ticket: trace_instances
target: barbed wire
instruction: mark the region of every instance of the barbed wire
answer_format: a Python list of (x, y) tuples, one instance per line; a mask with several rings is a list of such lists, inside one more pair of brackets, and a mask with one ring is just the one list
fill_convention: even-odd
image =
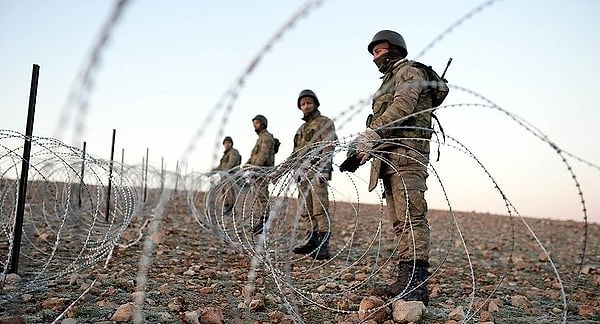
[[(6, 302), (24, 293), (49, 286), (50, 282), (70, 274), (86, 271), (101, 262), (110, 263), (115, 247), (128, 248), (141, 241), (143, 230), (147, 230), (137, 276), (136, 290), (145, 292), (155, 246), (151, 235), (158, 233), (173, 193), (174, 179), (182, 179), (182, 187), (191, 215), (201, 229), (209, 232), (249, 259), (247, 295), (245, 302), (249, 304), (260, 270), (268, 273), (286, 309), (299, 322), (303, 321), (300, 309), (309, 305), (341, 314), (352, 314), (358, 311), (331, 305), (340, 305), (349, 294), (357, 294), (388, 273), (399, 248), (395, 235), (388, 230), (381, 188), (366, 194), (367, 180), (358, 173), (335, 174), (341, 179), (329, 183), (329, 213), (325, 214), (330, 232), (337, 233), (331, 239), (332, 257), (319, 262), (308, 255), (294, 255), (291, 251), (303, 238), (307, 229), (303, 217), (307, 205), (297, 183), (302, 181), (311, 184), (319, 170), (317, 160), (333, 158), (334, 165), (339, 168), (338, 158), (346, 155), (357, 133), (337, 140), (316, 143), (302, 154), (290, 157), (274, 168), (242, 167), (230, 170), (164, 175), (161, 170), (153, 169), (149, 172), (152, 192), (145, 200), (142, 191), (143, 167), (120, 165), (122, 172), (109, 176), (109, 161), (94, 157), (84, 155), (82, 151), (52, 138), (31, 137), (33, 145), (26, 212), (23, 233), (22, 256), (26, 261), (23, 273), (28, 282), (4, 295), (0, 302)], [(7, 254), (0, 254), (5, 279), (11, 259), (18, 181), (25, 135), (9, 130), (0, 130), (0, 245)], [(551, 148), (573, 179), (581, 207), (585, 227), (580, 268), (586, 256), (587, 239), (587, 211), (583, 190), (569, 158), (600, 170), (597, 164), (585, 160), (563, 149), (532, 124), (474, 91), (458, 85), (450, 84), (451, 89), (473, 97), (483, 103), (463, 103), (440, 106), (437, 110), (468, 108), (496, 111)], [(511, 243), (506, 258), (512, 263), (516, 246), (515, 217), (526, 229), (550, 263), (552, 275), (559, 283), (564, 323), (568, 318), (565, 284), (549, 252), (498, 182), (490, 169), (465, 145), (448, 132), (446, 141), (421, 139), (462, 154), (477, 166), (488, 179), (505, 207), (511, 223)], [(445, 267), (456, 238), (459, 242), (469, 270), (470, 290), (465, 321), (473, 319), (483, 306), (476, 306), (476, 271), (471, 258), (471, 250), (454, 209), (443, 179), (434, 165), (427, 166), (440, 188), (447, 206), (451, 234), (428, 281), (438, 275)], [(308, 1), (272, 37), (206, 116), (205, 123), (223, 113), (217, 138), (221, 136), (235, 102), (250, 75), (278, 40), (302, 18), (320, 5), (323, 1)], [(83, 131), (89, 94), (93, 88), (92, 71), (97, 68), (100, 55), (127, 3), (119, 0), (77, 85), (86, 91), (75, 90), (79, 108), (76, 135)], [(339, 129), (347, 125), (372, 101), (370, 96), (343, 110), (334, 120)], [(488, 1), (468, 13), (440, 35), (416, 57), (421, 56), (455, 28), (497, 1)], [(139, 235), (130, 242), (121, 244), (123, 233), (134, 221), (140, 224)], [(378, 213), (366, 215), (361, 206), (368, 196), (377, 202)], [(193, 152), (196, 143), (204, 134), (205, 128), (200, 128), (184, 152), (183, 161)], [(393, 168), (388, 152), (375, 149), (367, 153)], [(508, 273), (502, 271), (491, 292), (482, 293), (487, 301), (499, 290)], [(114, 196), (110, 200), (109, 214), (105, 214), (107, 181), (112, 176)], [(338, 218), (337, 203), (350, 200), (351, 212)], [(270, 193), (266, 213), (260, 208), (261, 191), (266, 187)], [(266, 216), (263, 235), (252, 235), (252, 228)], [(406, 290), (372, 311), (387, 307), (410, 292)], [(235, 203), (228, 211), (224, 198), (231, 193)], [(134, 322), (144, 321), (141, 308), (136, 314)], [(320, 152), (333, 146), (332, 156), (323, 156)], [(402, 129), (401, 120), (385, 129)], [(434, 111), (430, 109), (410, 115), (405, 118)], [(136, 303), (143, 304), (143, 294)], [(414, 84), (421, 87), (431, 84)]]
[(90, 54), (83, 64), (77, 77), (74, 81), (62, 110), (57, 121), (53, 137), (61, 140), (65, 131), (69, 130), (69, 120), (74, 117), (74, 124), (71, 144), (80, 147), (86, 127), (86, 122), (89, 105), (89, 99), (94, 90), (96, 73), (100, 68), (102, 61), (102, 57), (110, 39), (114, 33), (116, 27), (127, 7), (129, 0), (117, 0), (107, 20), (103, 26), (97, 40), (93, 46)]
[[(82, 151), (51, 138), (33, 137), (27, 193), (28, 202), (25, 211), (22, 230), (23, 238), (20, 251), (21, 259), (25, 260), (21, 271), (30, 281), (19, 294), (33, 289), (71, 273), (86, 270), (108, 256), (133, 217), (139, 210), (142, 203), (138, 195), (140, 183), (129, 176), (134, 174), (129, 168), (115, 179), (109, 208), (106, 208), (106, 189), (108, 178), (108, 161), (90, 156), (85, 156), (85, 165), (82, 169), (84, 155)], [(2, 229), (2, 245), (7, 247), (7, 254), (2, 256), (2, 274), (6, 275), (10, 265), (13, 249), (14, 227), (19, 171), (15, 169), (22, 164), (22, 146), (14, 146), (17, 142), (25, 142), (25, 136), (12, 131), (0, 130), (0, 150), (1, 190), (2, 204), (0, 211), (0, 225)], [(15, 294), (6, 294), (3, 298), (13, 298)]]

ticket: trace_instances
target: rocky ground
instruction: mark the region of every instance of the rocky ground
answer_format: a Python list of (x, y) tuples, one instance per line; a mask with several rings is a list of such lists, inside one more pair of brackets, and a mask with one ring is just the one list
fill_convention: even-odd
[[(391, 281), (393, 276), (393, 262), (386, 264), (371, 278), (375, 262), (368, 257), (354, 258), (356, 254), (370, 255), (377, 250), (384, 257), (392, 254), (395, 247), (389, 223), (382, 217), (380, 240), (370, 241), (376, 231), (379, 219), (363, 216), (360, 220), (364, 226), (356, 226), (353, 210), (349, 204), (336, 202), (334, 229), (331, 244), (334, 252), (341, 250), (350, 236), (355, 238), (356, 246), (350, 250), (356, 263), (347, 263), (350, 254), (340, 255), (328, 262), (303, 259), (279, 263), (277, 257), (268, 260), (270, 267), (251, 259), (255, 251), (246, 249), (248, 245), (234, 245), (204, 227), (191, 215), (187, 198), (177, 197), (168, 202), (163, 222), (147, 223), (143, 216), (135, 218), (122, 238), (123, 245), (116, 248), (109, 262), (98, 264), (87, 271), (54, 281), (49, 286), (0, 305), (0, 323), (102, 323), (131, 322), (131, 312), (135, 313), (134, 299), (143, 300), (141, 315), (144, 323), (194, 323), (196, 319), (203, 323), (290, 323), (294, 321), (309, 323), (359, 323), (358, 309), (371, 283), (381, 281)], [(447, 212), (431, 211), (429, 217), (432, 230), (431, 277), (428, 283), (431, 294), (430, 304), (419, 323), (489, 322), (494, 323), (600, 323), (600, 224), (588, 224), (585, 257), (582, 261), (584, 242), (584, 223), (525, 218), (527, 225), (520, 218), (471, 213), (458, 213), (454, 222)], [(360, 204), (360, 215), (378, 215), (381, 206)], [(153, 247), (142, 239), (136, 242), (140, 229), (145, 236), (155, 225), (158, 230), (150, 239), (157, 244)], [(392, 315), (384, 310), (384, 315), (380, 322), (394, 323)], [(4, 291), (18, 287), (17, 283), (5, 285)], [(552, 264), (541, 247), (540, 242), (550, 255)], [(563, 290), (566, 303), (566, 314), (563, 308)], [(285, 305), (294, 305), (295, 314)], [(142, 286), (145, 294), (135, 293)], [(149, 259), (144, 258), (144, 248), (148, 253)], [(325, 283), (318, 277), (329, 277)]]

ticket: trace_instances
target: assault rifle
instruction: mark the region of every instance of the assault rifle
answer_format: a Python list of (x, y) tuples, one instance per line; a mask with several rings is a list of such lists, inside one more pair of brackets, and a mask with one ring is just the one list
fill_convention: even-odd
[(440, 77), (443, 81), (447, 83), (447, 80), (445, 79), (445, 75), (452, 61), (452, 57), (451, 59), (450, 57), (445, 68), (441, 76)]

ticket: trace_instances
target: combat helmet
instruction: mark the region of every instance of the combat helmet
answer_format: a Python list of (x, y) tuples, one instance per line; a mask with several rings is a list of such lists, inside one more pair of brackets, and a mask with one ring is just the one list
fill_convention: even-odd
[(228, 141), (233, 145), (233, 141), (231, 137), (229, 136), (225, 136), (227, 137), (224, 137), (222, 144), (223, 142), (223, 144)]
[(267, 118), (264, 116), (260, 114), (259, 114), (252, 118), (252, 121), (257, 120), (258, 120), (263, 124), (265, 129), (267, 128), (268, 124)]
[(300, 102), (303, 97), (312, 97), (315, 103), (315, 108), (318, 108), (320, 105), (320, 103), (316, 95), (313, 91), (309, 89), (304, 89), (306, 90), (303, 90), (299, 93), (297, 101), (297, 107), (300, 108)]
[(371, 55), (376, 44), (386, 41), (392, 45), (398, 48), (402, 57), (407, 57), (407, 51), (406, 44), (402, 36), (398, 33), (394, 31), (388, 30), (381, 30), (374, 35), (371, 41), (368, 45), (368, 51)]

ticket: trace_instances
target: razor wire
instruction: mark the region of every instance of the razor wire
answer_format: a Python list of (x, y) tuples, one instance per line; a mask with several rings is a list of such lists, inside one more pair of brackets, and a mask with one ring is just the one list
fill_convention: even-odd
[(71, 145), (80, 145), (86, 128), (86, 122), (89, 105), (89, 98), (94, 90), (96, 73), (100, 68), (103, 55), (109, 41), (113, 34), (118, 23), (127, 7), (129, 0), (117, 0), (107, 20), (103, 26), (97, 40), (94, 45), (89, 56), (87, 57), (71, 87), (66, 101), (59, 116), (54, 133), (53, 137), (60, 139), (64, 136), (64, 132), (70, 128), (64, 125), (70, 125), (69, 121), (74, 118), (73, 134), (71, 140)]
[[(109, 165), (107, 161), (90, 156), (85, 156), (81, 150), (69, 146), (55, 139), (32, 137), (32, 155), (29, 161), (30, 170), (27, 185), (27, 199), (22, 231), (23, 238), (20, 249), (21, 268), (20, 272), (27, 280), (23, 288), (3, 296), (3, 301), (10, 300), (14, 295), (44, 287), (50, 282), (58, 280), (69, 274), (87, 270), (108, 257), (133, 217), (138, 213), (143, 205), (139, 195), (140, 183), (135, 171), (129, 167), (119, 174), (113, 174), (113, 193), (107, 209), (107, 194), (106, 190), (109, 174)], [(12, 131), (0, 130), (0, 169), (1, 197), (0, 214), (2, 254), (0, 258), (3, 279), (7, 273), (13, 251), (14, 225), (23, 146), (26, 136)]]
[[(387, 275), (398, 246), (382, 249), (386, 242), (395, 241), (394, 235), (387, 230), (381, 188), (367, 194), (364, 190), (368, 181), (357, 174), (347, 173), (335, 174), (343, 179), (336, 184), (330, 183), (330, 212), (328, 216), (331, 232), (337, 233), (332, 238), (332, 259), (317, 262), (310, 255), (296, 256), (289, 251), (305, 237), (306, 229), (302, 216), (304, 207), (297, 185), (298, 180), (313, 181), (311, 174), (318, 172), (310, 162), (323, 157), (316, 154), (325, 147), (334, 146), (334, 161), (345, 155), (356, 133), (334, 142), (315, 143), (313, 149), (300, 156), (290, 158), (277, 168), (260, 168), (242, 167), (225, 172), (201, 172), (181, 175), (191, 213), (201, 229), (207, 230), (252, 260), (250, 272), (263, 268), (269, 273), (287, 309), (302, 323), (299, 308), (311, 305), (342, 314), (356, 313), (356, 311), (330, 305), (342, 305), (347, 295), (360, 293), (381, 276)], [(125, 166), (114, 182), (114, 199), (110, 215), (104, 215), (108, 161), (89, 157), (85, 162), (85, 178), (79, 174), (83, 152), (53, 139), (33, 138), (35, 153), (30, 163), (32, 169), (28, 192), (33, 203), (27, 206), (23, 255), (27, 262), (27, 277), (34, 278), (24, 291), (33, 289), (45, 282), (58, 279), (66, 274), (81, 271), (109, 258), (124, 231), (145, 206), (152, 206), (153, 225), (158, 226), (171, 195), (170, 190), (155, 190), (146, 203), (141, 199), (142, 175), (138, 167)], [(2, 226), (2, 246), (6, 246), (9, 253), (0, 259), (5, 275), (10, 255), (16, 197), (21, 148), (18, 143), (24, 140), (24, 135), (4, 130), (0, 134), (0, 172), (2, 181), (0, 219)], [(440, 106), (438, 110), (465, 108), (496, 110), (551, 148), (558, 156), (572, 178), (582, 207), (583, 221), (588, 222), (583, 192), (569, 157), (600, 170), (597, 165), (564, 150), (530, 123), (473, 91), (459, 85), (450, 85), (452, 89), (472, 96), (483, 102)], [(459, 140), (447, 133), (450, 143), (430, 140), (432, 144), (461, 153), (487, 176), (505, 205), (513, 230), (517, 219), (535, 239), (540, 249), (551, 261), (552, 273), (560, 283), (561, 301), (564, 323), (568, 319), (565, 287), (549, 253), (514, 205), (484, 163)], [(442, 269), (449, 251), (453, 249), (451, 240), (456, 237), (460, 240), (471, 278), (471, 293), (468, 301), (467, 320), (473, 319), (478, 310), (475, 304), (477, 274), (470, 259), (470, 247), (461, 231), (461, 226), (444, 186), (445, 181), (430, 164), (429, 170), (442, 190), (447, 205), (452, 234), (445, 247), (446, 253), (433, 272), (432, 278)], [(207, 116), (207, 122), (218, 113), (223, 113), (221, 125), (225, 124), (248, 75), (254, 70), (262, 57), (295, 21), (321, 2), (309, 3), (272, 38)], [(370, 98), (359, 101), (334, 118), (337, 125), (343, 127), (355, 118), (371, 102)], [(147, 237), (139, 273), (140, 278), (144, 279), (152, 262), (152, 244)], [(361, 208), (361, 197), (372, 196), (378, 202), (379, 214), (366, 216)], [(353, 215), (345, 215), (343, 224), (336, 214), (336, 201), (352, 201)], [(268, 211), (257, 209), (260, 191), (266, 187), (270, 192)], [(267, 215), (263, 235), (252, 235), (251, 228)], [(235, 192), (235, 204), (231, 210), (225, 210), (224, 197), (229, 192)], [(389, 164), (389, 158), (384, 151), (372, 150), (370, 155)], [(198, 138), (204, 135), (201, 128), (184, 153), (184, 157), (191, 152)], [(94, 53), (99, 53), (113, 30), (109, 27)], [(488, 1), (463, 18), (461, 23), (495, 1)], [(506, 259), (513, 260), (514, 238)], [(497, 280), (495, 292), (501, 288), (504, 276)], [(81, 207), (75, 203), (80, 192), (83, 198)], [(357, 237), (356, 232), (370, 232), (368, 237)], [(138, 290), (145, 291), (144, 280), (140, 281)], [(89, 76), (80, 85), (90, 87)], [(122, 2), (115, 8), (120, 14), (124, 7)], [(436, 41), (453, 31), (451, 26)], [(401, 295), (386, 302), (384, 307), (399, 299)], [(87, 71), (96, 66), (97, 60), (92, 60)], [(340, 187), (353, 187), (350, 195)], [(255, 278), (249, 277), (249, 285), (253, 288)], [(86, 107), (88, 102), (84, 99), (79, 107)], [(494, 292), (482, 295), (488, 300)], [(150, 175), (155, 178), (158, 173), (155, 169)], [(7, 296), (13, 298), (22, 289)], [(585, 237), (582, 261), (585, 257)], [(403, 128), (390, 124), (389, 128)], [(78, 130), (84, 126), (79, 122)]]
[[(291, 313), (297, 313), (297, 307), (308, 304), (335, 312), (352, 313), (346, 310), (329, 306), (327, 301), (337, 300), (371, 285), (375, 278), (389, 267), (398, 246), (387, 255), (379, 248), (387, 241), (394, 241), (393, 237), (386, 237), (382, 229), (383, 217), (383, 203), (380, 198), (381, 214), (365, 216), (360, 213), (360, 203), (354, 204), (355, 215), (344, 215), (345, 223), (354, 225), (350, 233), (364, 232), (365, 218), (375, 219), (376, 226), (371, 225), (372, 236), (359, 239), (351, 235), (347, 237), (332, 237), (332, 246), (336, 247), (330, 260), (318, 262), (309, 255), (297, 256), (290, 251), (296, 244), (301, 243), (307, 231), (303, 226), (302, 216), (304, 207), (301, 199), (292, 199), (297, 193), (299, 180), (313, 181), (312, 175), (318, 173), (318, 165), (310, 162), (324, 157), (310, 154), (320, 152), (327, 146), (335, 145), (334, 155), (344, 155), (352, 144), (355, 135), (340, 139), (339, 143), (321, 142), (315, 144), (306, 154), (286, 160), (275, 168), (238, 168), (225, 172), (217, 172), (205, 175), (204, 183), (210, 183), (209, 190), (205, 193), (202, 207), (195, 204), (197, 197), (191, 195), (189, 203), (196, 206), (194, 214), (201, 225), (210, 230), (237, 250), (247, 254), (256, 265), (266, 266), (282, 295), (287, 290), (294, 291), (295, 297), (284, 298)], [(512, 244), (507, 253), (507, 259), (512, 261), (515, 248), (515, 223), (520, 222), (535, 239), (539, 248), (549, 261), (553, 275), (559, 283), (563, 321), (567, 321), (567, 304), (565, 287), (560, 274), (548, 251), (497, 181), (488, 167), (466, 146), (450, 134), (446, 134), (449, 143), (425, 139), (399, 139), (406, 141), (429, 141), (434, 144), (463, 153), (467, 158), (475, 162), (487, 176), (506, 207), (506, 214), (510, 217), (513, 239)], [(574, 182), (575, 194), (579, 197), (584, 224), (588, 224), (584, 196), (574, 170), (558, 145), (528, 122), (473, 91), (459, 86), (450, 85), (452, 89), (471, 95), (484, 103), (443, 105), (435, 110), (470, 108), (495, 110), (500, 112), (511, 121), (549, 146), (558, 156)], [(447, 244), (446, 251), (450, 251), (455, 236), (461, 241), (471, 278), (471, 293), (465, 318), (472, 319), (481, 309), (481, 304), (477, 310), (475, 304), (477, 275), (469, 256), (470, 248), (461, 232), (461, 225), (454, 214), (451, 201), (443, 189), (448, 208), (452, 234)], [(358, 187), (365, 187), (367, 181), (354, 174), (342, 173), (335, 176), (347, 178), (347, 183), (355, 187), (356, 197), (341, 197), (335, 186), (330, 186), (330, 196), (346, 201), (359, 201)], [(257, 210), (256, 200), (260, 188), (270, 187), (271, 204), (267, 211)], [(258, 236), (252, 235), (252, 226), (262, 218), (261, 212), (268, 213), (264, 235)], [(368, 153), (391, 167), (389, 152), (374, 149)], [(235, 191), (236, 201), (232, 210), (225, 210), (224, 199), (228, 191)], [(355, 273), (356, 269), (366, 270), (367, 276), (349, 285), (344, 281)], [(488, 301), (500, 287), (507, 273), (501, 273), (493, 292), (483, 296)], [(338, 222), (331, 214), (327, 214), (332, 232), (339, 233), (345, 231), (332, 225)], [(430, 165), (429, 169), (442, 189), (445, 181), (437, 174), (434, 166)], [(587, 228), (582, 243), (582, 259), (578, 260), (580, 265), (584, 262), (587, 237)], [(338, 289), (335, 293), (318, 292), (325, 286), (332, 286)], [(434, 277), (444, 266), (447, 253), (433, 272)], [(395, 301), (402, 298), (408, 291), (388, 301), (381, 307), (388, 307)], [(419, 114), (432, 112), (433, 108), (406, 116), (406, 120)], [(385, 129), (405, 129), (405, 126), (386, 125)], [(378, 144), (386, 144), (386, 140), (381, 140)], [(410, 156), (401, 156), (407, 159), (415, 159)], [(425, 84), (415, 86), (429, 86)]]

